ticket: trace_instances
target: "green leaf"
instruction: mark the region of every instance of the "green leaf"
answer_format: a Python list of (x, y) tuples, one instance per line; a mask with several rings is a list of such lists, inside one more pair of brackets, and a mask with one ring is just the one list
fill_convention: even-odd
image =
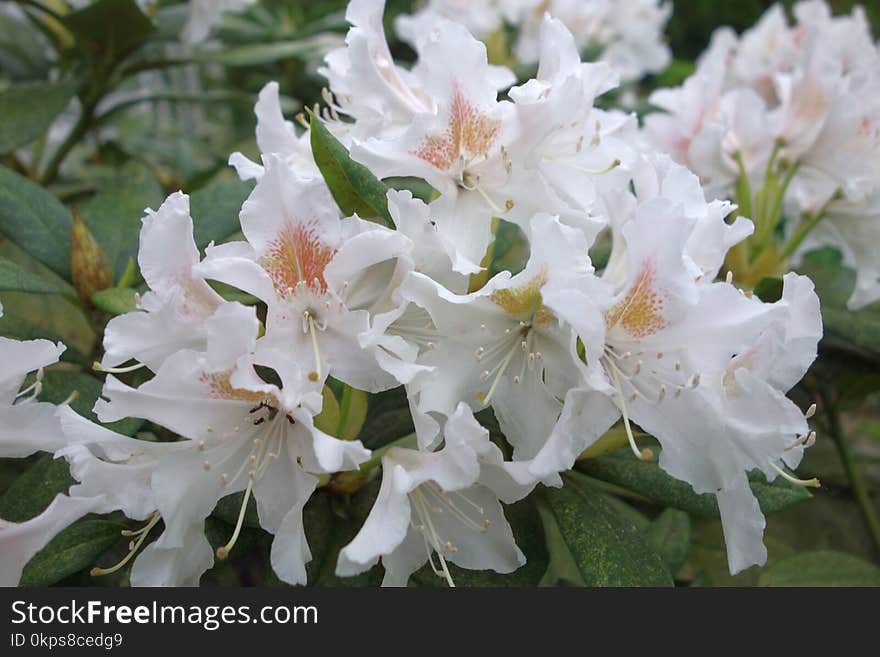
[(119, 280), (123, 275), (130, 259), (137, 257), (141, 222), (145, 208), (158, 208), (164, 197), (163, 191), (152, 170), (140, 162), (130, 161), (121, 168), (113, 180), (107, 182), (100, 192), (79, 206), (79, 215), (92, 233), (106, 256), (115, 280)]
[[(213, 516), (234, 527), (237, 522), (244, 496), (244, 492), (239, 492), (224, 497), (219, 500), (213, 512)], [(254, 498), (251, 496), (248, 501), (243, 522), (244, 527), (256, 528), (260, 527), (259, 519)]]
[(23, 570), (20, 582), (20, 586), (43, 587), (50, 586), (65, 578), (86, 568), (93, 566), (97, 558), (120, 540), (121, 525), (106, 520), (91, 518), (85, 518), (71, 525), (58, 534), (39, 552), (30, 560)]
[(43, 453), (39, 455), (31, 466), (14, 481), (0, 498), (0, 517), (7, 521), (19, 523), (31, 519), (46, 509), (57, 494), (66, 492), (74, 482), (70, 474), (67, 462), (63, 459), (53, 459), (52, 455)]
[(386, 194), (388, 188), (364, 166), (352, 160), (346, 149), (327, 129), (320, 119), (310, 113), (310, 140), (314, 158), (337, 204), (345, 216), (356, 214), (365, 219), (378, 219), (387, 226), (393, 227), (393, 222), (388, 212)]
[(243, 203), (253, 189), (253, 183), (240, 180), (232, 175), (220, 175), (215, 177), (206, 185), (190, 194), (191, 209), (194, 225), (195, 243), (202, 249), (211, 241), (222, 242), (240, 230), (239, 213)]
[(28, 82), (13, 85), (0, 95), (0, 116), (4, 117), (0, 125), (0, 153), (7, 153), (38, 138), (46, 132), (53, 121), (65, 108), (75, 93), (76, 85), (69, 83)]
[[(47, 328), (12, 314), (8, 308), (4, 307), (4, 313), (0, 320), (0, 335), (19, 340), (47, 339), (55, 342), (64, 342), (62, 336)], [(67, 344), (67, 347), (60, 357), (60, 361), (75, 363), (81, 365), (90, 365), (91, 361), (88, 356), (81, 351)]]
[(807, 254), (798, 268), (799, 273), (807, 275), (814, 281), (820, 301), (825, 336), (840, 338), (870, 352), (875, 355), (880, 355), (880, 302), (876, 302), (856, 311), (851, 311), (845, 305), (855, 285), (855, 272), (843, 265), (841, 254), (836, 250), (828, 247)]
[[(92, 410), (102, 390), (102, 382), (97, 378), (87, 373), (70, 370), (53, 369), (45, 372), (43, 379), (40, 400), (56, 404), (61, 404), (75, 392), (77, 396), (70, 403), (70, 407), (79, 414), (94, 422), (98, 422), (98, 418)], [(136, 418), (127, 418), (115, 422), (103, 424), (109, 429), (128, 436), (134, 435), (143, 424), (143, 420)]]
[[(698, 495), (688, 483), (674, 478), (660, 469), (657, 458), (650, 461), (638, 460), (627, 448), (595, 459), (588, 459), (578, 462), (577, 469), (591, 476), (633, 491), (662, 506), (671, 506), (703, 517), (720, 517), (714, 494)], [(780, 477), (770, 484), (761, 473), (749, 474), (750, 485), (764, 513), (770, 515), (810, 498), (810, 494), (805, 488), (791, 484)]]
[(857, 557), (845, 553), (828, 550), (800, 553), (781, 560), (764, 570), (758, 578), (758, 586), (771, 587), (880, 587), (880, 568), (873, 564)]
[(306, 58), (321, 52), (327, 43), (327, 39), (322, 34), (314, 37), (292, 41), (282, 41), (270, 43), (229, 47), (221, 50), (199, 52), (193, 57), (194, 61), (218, 64), (234, 67), (255, 66), (272, 63), (293, 58)]
[(337, 427), (331, 434), (344, 440), (355, 440), (359, 435), (367, 416), (368, 404), (368, 395), (365, 391), (345, 386), (339, 404), (339, 419)]
[(65, 287), (50, 279), (28, 270), (8, 259), (0, 257), (0, 291), (16, 291), (43, 294), (56, 294), (73, 295), (73, 289)]
[(46, 78), (50, 67), (47, 57), (48, 43), (41, 33), (31, 23), (16, 19), (12, 15), (0, 14), (0, 70), (6, 73), (14, 80), (34, 80)]
[(137, 310), (135, 299), (135, 291), (131, 288), (114, 287), (97, 291), (92, 295), (91, 300), (95, 307), (107, 313), (116, 316)]
[(563, 488), (545, 490), (546, 508), (542, 516), (547, 524), (554, 523), (563, 544), (547, 545), (551, 555), (567, 552), (585, 586), (672, 586), (672, 579), (662, 560), (631, 521), (617, 511), (607, 495), (587, 483), (576, 473), (566, 477)]
[(61, 22), (75, 35), (78, 44), (91, 58), (112, 61), (123, 57), (143, 44), (156, 28), (152, 21), (142, 12), (134, 0), (98, 0), (84, 8), (67, 14)]
[(377, 565), (366, 572), (353, 577), (339, 577), (334, 573), (340, 550), (351, 541), (360, 529), (375, 501), (378, 490), (378, 480), (374, 480), (348, 498), (338, 498), (319, 490), (312, 497), (304, 509), (304, 526), (313, 555), (313, 561), (307, 565), (308, 584), (326, 587), (351, 587), (378, 586), (382, 579), (382, 568)]
[(765, 277), (758, 282), (754, 289), (754, 293), (758, 298), (767, 303), (773, 303), (780, 300), (782, 296), (783, 286), (783, 282), (781, 278), (777, 277)]
[(67, 281), (70, 277), (70, 238), (72, 219), (66, 208), (51, 194), (40, 186), (0, 165), (0, 233), (15, 243)]
[(665, 509), (644, 531), (644, 537), (662, 559), (668, 570), (673, 576), (679, 572), (687, 560), (690, 550), (690, 519), (687, 513), (676, 509)]
[[(549, 564), (549, 558), (543, 534), (541, 517), (531, 499), (526, 499), (505, 507), (505, 515), (509, 522), (518, 546), (526, 557), (526, 563), (512, 573), (502, 574), (489, 570), (471, 570), (462, 568), (450, 563), (448, 567), (454, 583), (459, 587), (533, 587), (537, 586)], [(428, 563), (413, 575), (409, 585), (443, 587), (449, 586), (445, 579), (436, 575)]]

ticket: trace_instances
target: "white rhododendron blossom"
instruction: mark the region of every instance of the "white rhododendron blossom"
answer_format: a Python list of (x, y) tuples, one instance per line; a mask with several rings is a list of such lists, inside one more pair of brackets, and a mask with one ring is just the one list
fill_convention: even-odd
[[(16, 584), (27, 561), (62, 529), (88, 512), (124, 514), (131, 543), (120, 562), (93, 568), (96, 577), (128, 568), (134, 586), (193, 586), (257, 524), (272, 536), (268, 560), (280, 581), (302, 585), (311, 583), (310, 512), (329, 498), (341, 540), (318, 576), (350, 577), (384, 567), (383, 585), (403, 586), (428, 574), (454, 587), (460, 569), (513, 573), (531, 558), (531, 541), (517, 543), (519, 509), (527, 508), (548, 535), (564, 533), (551, 503), (564, 497), (582, 469), (609, 452), (658, 478), (679, 479), (682, 492), (716, 499), (732, 575), (767, 560), (762, 509), (750, 483), (757, 478), (789, 488), (819, 485), (792, 473), (816, 438), (808, 421), (816, 410), (799, 384), (815, 360), (823, 328), (814, 282), (787, 269), (807, 249), (832, 244), (857, 271), (853, 307), (880, 299), (880, 70), (877, 52), (861, 12), (837, 19), (817, 0), (796, 4), (794, 25), (776, 8), (741, 37), (723, 30), (682, 87), (656, 91), (643, 127), (634, 113), (595, 106), (602, 95), (665, 65), (670, 55), (660, 36), (672, 6), (660, 1), (431, 2), (396, 26), (412, 46), (412, 65), (395, 60), (383, 27), (384, 0), (352, 0), (345, 15), (350, 27), (344, 44), (324, 58), (324, 104), (293, 122), (284, 116), (278, 82), (264, 84), (256, 102), (256, 150), (232, 153), (228, 163), (253, 186), (236, 212), (241, 233), (199, 251), (187, 195), (178, 191), (143, 216), (137, 258), (141, 278), (129, 274), (113, 293), (130, 294), (137, 308), (113, 316), (89, 290), (103, 334), (94, 368), (105, 376), (90, 410), (38, 401), (46, 368), (58, 361), (63, 345), (0, 337), (0, 456), (20, 458), (41, 450), (67, 462), (74, 482), (42, 513), (22, 522), (0, 521), (0, 550), (13, 556), (2, 564), (0, 583)], [(529, 80), (491, 62), (484, 38), (514, 26), (516, 57), (538, 65)], [(211, 514), (230, 525), (225, 545), (209, 539)], [(602, 61), (582, 60), (595, 47)]]
[[(645, 135), (652, 144), (696, 172), (713, 195), (736, 197), (740, 204), (750, 202), (758, 235), (767, 235), (755, 245), (760, 248), (770, 239), (781, 217), (785, 217), (786, 242), (780, 249), (782, 256), (798, 258), (808, 249), (828, 245), (841, 249), (845, 263), (857, 270), (857, 282), (848, 304), (855, 309), (880, 298), (877, 248), (865, 248), (880, 239), (875, 203), (880, 181), (880, 53), (862, 9), (857, 7), (850, 15), (833, 16), (823, 0), (804, 0), (794, 6), (794, 22), (790, 24), (781, 5), (770, 8), (759, 23), (739, 36), (727, 28), (717, 30), (695, 73), (678, 88), (656, 90), (649, 100), (663, 111), (646, 116)], [(750, 191), (759, 191), (753, 199), (739, 198)]]
[(180, 192), (170, 196), (157, 211), (148, 210), (143, 220), (138, 257), (140, 271), (150, 289), (137, 300), (141, 311), (124, 314), (111, 320), (105, 331), (103, 367), (112, 369), (133, 358), (155, 371), (169, 355), (186, 348), (203, 348), (206, 340), (205, 323), (223, 304), (223, 300), (204, 280), (193, 273), (193, 269), (199, 262), (200, 256), (193, 237), (193, 223), (189, 213), (189, 198)]
[(183, 41), (188, 44), (195, 44), (205, 40), (214, 28), (222, 22), (223, 14), (228, 12), (232, 13), (241, 11), (254, 4), (257, 0), (191, 0), (189, 10), (189, 17), (181, 35)]
[(382, 457), (383, 478), (376, 502), (358, 535), (340, 553), (336, 571), (340, 576), (352, 575), (368, 569), (381, 558), (386, 571), (383, 585), (405, 586), (410, 575), (428, 560), (435, 573), (454, 585), (446, 562), (465, 568), (509, 573), (525, 563), (525, 557), (517, 547), (510, 527), (505, 518), (499, 499), (509, 503), (524, 497), (535, 484), (504, 462), (500, 449), (489, 441), (488, 431), (479, 424), (465, 405), (461, 403), (445, 424), (443, 448), (434, 452), (393, 447)]
[(512, 52), (518, 62), (525, 64), (536, 62), (539, 58), (541, 25), (544, 14), (548, 13), (561, 21), (571, 32), (579, 50), (595, 53), (599, 60), (608, 62), (623, 80), (636, 80), (647, 74), (661, 72), (671, 60), (670, 50), (664, 41), (663, 32), (672, 11), (672, 3), (659, 0), (480, 0), (465, 3), (461, 0), (430, 0), (414, 15), (401, 15), (395, 23), (400, 36), (414, 44), (427, 24), (439, 15), (461, 23), (479, 39), (490, 40), (507, 25), (517, 29)]

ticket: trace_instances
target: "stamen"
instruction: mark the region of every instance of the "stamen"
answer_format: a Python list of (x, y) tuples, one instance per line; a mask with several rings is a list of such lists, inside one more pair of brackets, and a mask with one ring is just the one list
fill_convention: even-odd
[(132, 532), (124, 530), (120, 533), (124, 536), (132, 536), (139, 535), (138, 539), (129, 545), (129, 551), (123, 559), (113, 566), (108, 568), (103, 568), (95, 567), (91, 569), (90, 576), (101, 576), (111, 574), (119, 570), (129, 562), (138, 550), (145, 540), (149, 532), (158, 522), (161, 517), (159, 513), (155, 512), (151, 517), (147, 525), (140, 530)]
[(311, 335), (311, 340), (314, 354), (315, 364), (315, 371), (309, 372), (308, 377), (310, 381), (318, 381), (321, 377), (321, 372), (320, 353), (317, 338), (314, 320), (310, 312), (306, 310), (304, 314), (308, 324), (309, 331)]
[(619, 379), (616, 369), (612, 368), (611, 371), (621, 404), (621, 410), (625, 429), (630, 446), (636, 457), (641, 460), (649, 460), (653, 458), (653, 452), (648, 448), (639, 451), (634, 438), (631, 427), (627, 409)]
[(94, 361), (92, 365), (92, 369), (99, 372), (116, 374), (120, 374), (135, 371), (144, 367), (144, 363), (138, 363), (134, 365), (126, 367), (104, 367), (98, 361)]
[[(519, 347), (519, 343), (515, 343), (508, 352), (501, 364), (495, 376), (495, 378), (488, 392), (482, 401), (483, 406), (487, 406), (489, 404), (494, 393), (511, 360)], [(530, 361), (535, 357), (532, 353), (529, 356)]]
[(805, 419), (809, 419), (813, 417), (815, 414), (817, 409), (817, 405), (813, 402), (804, 414)]
[(243, 523), (248, 503), (254, 483), (254, 476), (249, 476), (248, 482), (242, 502), (236, 525), (232, 536), (226, 545), (217, 548), (216, 553), (217, 558), (221, 560), (225, 560), (234, 546), (239, 536)]
[(789, 474), (784, 470), (771, 461), (771, 466), (786, 480), (796, 485), (813, 488), (820, 488), (821, 484), (817, 477), (807, 480), (800, 479)]

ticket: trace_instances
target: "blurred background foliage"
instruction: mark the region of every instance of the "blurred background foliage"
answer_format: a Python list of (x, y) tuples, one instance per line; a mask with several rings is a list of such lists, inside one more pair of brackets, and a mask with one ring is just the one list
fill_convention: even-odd
[[(132, 307), (132, 293), (141, 283), (133, 265), (143, 208), (158, 206), (165, 195), (180, 188), (191, 195), (198, 246), (237, 235), (237, 210), (252, 186), (238, 180), (225, 162), (233, 150), (257, 159), (253, 105), (263, 84), (277, 79), (288, 118), (322, 100), (321, 57), (345, 38), (344, 0), (266, 0), (238, 14), (226, 16), (210, 41), (190, 48), (178, 36), (187, 15), (186, 2), (154, 2), (145, 21), (129, 0), (99, 0), (70, 19), (61, 0), (0, 2), (0, 189), (26, 190), (32, 200), (26, 207), (0, 192), (0, 295), (4, 308), (0, 334), (23, 339), (46, 336), (69, 345), (62, 364), (46, 374), (43, 399), (60, 402), (77, 389), (76, 410), (88, 416), (102, 384), (88, 367), (100, 351), (100, 335), (108, 318)], [(631, 489), (626, 479), (634, 464), (613, 454), (581, 462), (570, 490), (591, 490), (583, 524), (614, 509), (659, 554), (678, 585), (880, 584), (880, 527), (871, 526), (880, 498), (880, 311), (877, 303), (853, 315), (841, 309), (852, 285), (852, 273), (841, 266), (839, 253), (828, 250), (813, 255), (801, 270), (814, 276), (822, 298), (827, 333), (816, 368), (792, 394), (803, 409), (813, 401), (834, 413), (817, 415), (819, 439), (798, 471), (802, 477), (819, 476), (824, 486), (805, 504), (806, 492), (775, 491), (785, 499), (767, 523), (768, 567), (729, 576), (719, 520), (705, 516), (697, 496), (677, 498)], [(24, 573), (31, 584), (112, 585), (126, 583), (126, 571), (95, 580), (87, 574), (93, 563), (115, 563), (127, 550), (118, 533), (125, 518), (86, 518), (55, 540), (54, 560), (38, 555)], [(716, 26), (729, 25), (741, 31), (756, 22), (770, 1), (676, 0), (667, 32), (675, 60), (666, 72), (638, 84), (641, 94), (685, 79)], [(377, 570), (353, 580), (339, 580), (332, 574), (336, 551), (352, 537), (375, 495), (374, 483), (351, 497), (319, 492), (306, 508), (307, 533), (316, 559), (309, 566), (310, 582), (326, 585), (376, 584)], [(518, 504), (509, 513), (530, 565), (508, 579), (455, 572), (461, 584), (610, 583), (598, 573), (570, 573), (571, 555), (559, 555), (566, 536), (549, 536), (545, 507)], [(65, 465), (44, 455), (0, 462), (0, 517), (22, 521), (43, 509), (53, 493), (71, 484)], [(276, 585), (266, 556), (270, 539), (250, 518), (233, 558), (214, 567), (203, 579), (204, 584)], [(371, 396), (361, 439), (373, 448), (412, 431), (403, 399), (393, 392)], [(107, 283), (71, 263), (70, 236), (73, 209), (106, 257)], [(239, 504), (227, 498), (208, 521), (208, 536), (217, 545), (227, 537)], [(524, 245), (502, 230), (491, 271), (523, 261)], [(147, 429), (149, 438), (164, 439), (161, 431), (132, 420), (113, 427), (128, 434)], [(389, 0), (385, 26), (390, 39), (393, 16), (412, 7), (408, 0)], [(392, 52), (404, 62), (414, 57), (409, 47), (394, 41)], [(866, 6), (876, 33), (880, 25), (880, 4)], [(836, 13), (850, 10), (854, 1), (831, 0)], [(578, 500), (550, 499), (560, 509)], [(422, 572), (418, 583), (436, 583)]]

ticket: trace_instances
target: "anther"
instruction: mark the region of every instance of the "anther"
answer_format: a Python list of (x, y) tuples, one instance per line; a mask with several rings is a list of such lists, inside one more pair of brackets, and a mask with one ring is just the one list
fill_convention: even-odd
[(813, 402), (804, 414), (805, 419), (809, 419), (813, 417), (815, 414), (817, 409), (817, 405)]

